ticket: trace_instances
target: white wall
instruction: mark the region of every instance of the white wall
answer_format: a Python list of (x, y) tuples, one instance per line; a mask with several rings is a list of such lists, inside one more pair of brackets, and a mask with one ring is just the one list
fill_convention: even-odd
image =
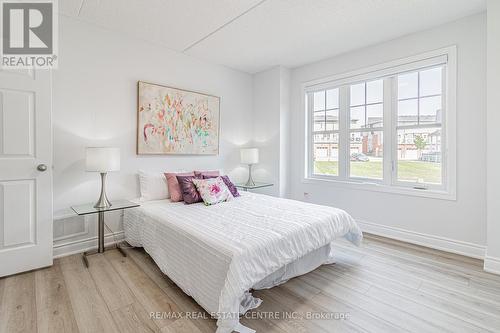
[(253, 76), (254, 124), (254, 146), (259, 148), (259, 163), (254, 166), (254, 171), (253, 175), (255, 181), (271, 182), (275, 185), (270, 188), (264, 188), (257, 192), (278, 196), (279, 194), (279, 167), (280, 145), (280, 67), (271, 68), (273, 69), (258, 73)]
[[(452, 250), (479, 256), (483, 255), (486, 242), (486, 132), (486, 95), (486, 15), (480, 14), (427, 31), (417, 33), (388, 42), (294, 69), (292, 73), (291, 94), (292, 115), (291, 126), (291, 165), (291, 174), (292, 198), (343, 208), (360, 221), (373, 223), (369, 225), (361, 224), (382, 233)], [(457, 44), (458, 52), (458, 77), (457, 118), (458, 146), (457, 157), (457, 201), (452, 201), (348, 189), (326, 184), (311, 184), (303, 183), (305, 131), (301, 84), (311, 80), (338, 74), (445, 47)]]
[[(108, 194), (111, 199), (131, 199), (139, 196), (138, 183), (136, 173), (139, 168), (159, 171), (183, 169), (223, 169), (238, 181), (246, 178), (246, 169), (239, 164), (239, 146), (248, 145), (253, 137), (253, 95), (252, 76), (221, 66), (209, 64), (169, 50), (163, 47), (61, 16), (59, 46), (60, 60), (58, 69), (54, 71), (53, 103), (54, 155), (54, 210), (58, 216), (72, 205), (96, 201), (99, 191), (99, 176), (94, 173), (86, 173), (84, 169), (84, 153), (87, 146), (115, 146), (121, 148), (121, 172), (108, 174)], [(136, 120), (137, 84), (139, 80), (214, 94), (221, 97), (220, 156), (136, 156)], [(56, 238), (76, 232), (82, 232), (78, 239), (85, 239), (95, 234), (92, 219), (87, 231), (80, 220), (72, 218), (55, 223)], [(72, 243), (75, 238), (57, 240), (58, 245)], [(119, 214), (110, 214), (109, 223), (118, 219)], [(119, 225), (114, 224), (114, 230), (120, 230)]]
[(290, 197), (290, 176), (291, 166), (290, 151), (291, 147), (290, 143), (291, 117), (290, 93), (291, 87), (291, 70), (280, 66), (280, 156), (279, 160), (280, 162), (279, 175), (280, 181), (279, 185), (280, 197)]
[(259, 190), (258, 192), (283, 197), (288, 195), (289, 163), (290, 98), (289, 94), (290, 90), (291, 71), (287, 68), (277, 66), (269, 70), (258, 73), (254, 75), (254, 92), (253, 96), (254, 102), (254, 145), (260, 149), (260, 159), (259, 164), (255, 165), (254, 179), (257, 181), (272, 182), (275, 186)]
[(488, 145), (487, 164), (487, 218), (488, 224), (487, 241), (488, 245), (487, 252), (487, 256), (485, 260), (485, 269), (500, 274), (500, 211), (498, 208), (500, 197), (500, 155), (498, 147), (500, 140), (500, 134), (497, 127), (500, 122), (500, 100), (497, 98), (500, 90), (500, 1), (496, 0), (489, 0), (488, 5), (487, 42), (488, 40), (487, 63), (487, 82), (488, 86), (487, 95), (487, 141)]

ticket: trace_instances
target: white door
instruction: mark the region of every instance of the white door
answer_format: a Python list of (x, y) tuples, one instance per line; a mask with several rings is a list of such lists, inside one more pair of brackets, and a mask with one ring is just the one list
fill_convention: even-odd
[(0, 276), (10, 275), (20, 272), (51, 265), (53, 241), (52, 228), (52, 147), (51, 112), (51, 75), (50, 71), (16, 70), (0, 70)]

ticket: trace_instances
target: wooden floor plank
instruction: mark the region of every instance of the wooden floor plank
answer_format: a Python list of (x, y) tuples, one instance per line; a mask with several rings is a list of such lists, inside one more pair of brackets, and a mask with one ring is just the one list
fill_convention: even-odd
[[(260, 291), (255, 293), (255, 295), (263, 300), (262, 305), (258, 308), (250, 311), (242, 318), (241, 323), (260, 332), (272, 331), (275, 332), (294, 332), (298, 333), (315, 332), (328, 332), (323, 329), (311, 321), (307, 321), (299, 319), (294, 319), (291, 315), (290, 318), (284, 318), (284, 312), (290, 311), (290, 307), (271, 297), (267, 291)], [(339, 329), (338, 325), (332, 325), (332, 328)], [(301, 309), (294, 308), (295, 311), (300, 313)], [(275, 315), (275, 318), (269, 318), (270, 315)], [(267, 315), (267, 317), (263, 317), (262, 314)], [(277, 313), (280, 317), (276, 316)]]
[[(122, 279), (123, 279), (135, 297), (142, 305), (147, 313), (159, 312), (164, 313), (170, 313), (179, 312), (178, 306), (173, 301), (136, 265), (131, 258), (122, 256), (118, 251), (110, 251), (105, 253), (106, 257)], [(160, 316), (160, 318), (153, 320), (160, 329), (172, 323), (176, 320), (165, 316)]]
[(366, 312), (362, 311), (359, 309), (348, 305), (331, 296), (321, 293), (312, 297), (312, 301), (322, 307), (329, 311), (345, 314), (348, 314), (348, 320), (351, 321), (368, 332), (381, 333), (394, 333), (409, 332), (402, 327), (399, 327), (383, 319)]
[[(322, 293), (321, 289), (310, 286), (299, 279), (295, 278), (279, 287), (288, 290), (296, 295), (300, 296), (307, 299), (311, 299), (316, 304), (317, 304), (326, 310), (341, 313), (349, 313), (349, 319), (361, 327), (372, 332), (402, 332), (406, 331), (402, 327), (398, 327), (380, 318), (378, 318), (370, 314), (359, 310), (359, 309), (352, 307), (335, 297), (329, 296)], [(323, 266), (323, 268), (328, 266), (333, 267), (338, 266), (338, 264), (332, 265)]]
[[(4, 318), (2, 317), (2, 313), (3, 309), (1, 306), (3, 301), (4, 289), (6, 278), (0, 278), (0, 319)], [(1, 324), (0, 326), (1, 328)]]
[(93, 279), (96, 286), (111, 312), (132, 304), (135, 300), (131, 292), (123, 280), (122, 280), (113, 267), (103, 254), (97, 254), (88, 257), (89, 265), (88, 269)]
[(496, 316), (500, 316), (500, 303), (498, 303), (485, 297), (481, 297), (476, 295), (472, 295), (459, 290), (450, 290), (434, 284), (423, 282), (420, 287), (419, 290), (428, 294), (431, 294), (437, 297), (439, 297), (453, 303), (459, 304), (463, 304), (465, 306), (470, 307), (478, 311), (490, 314)]
[(68, 256), (60, 259), (62, 271), (77, 324), (80, 332), (111, 332), (118, 332), (118, 331), (110, 312), (104, 300), (100, 294), (88, 270), (84, 266), (80, 256)]
[[(262, 298), (264, 303), (275, 301), (271, 308), (275, 311), (290, 313), (297, 313), (300, 318), (295, 320), (289, 319), (285, 320), (281, 319), (282, 322), (286, 323), (291, 327), (298, 328), (307, 332), (332, 332), (362, 332), (366, 331), (355, 322), (348, 319), (341, 318), (326, 320), (321, 317), (323, 315), (333, 315), (330, 310), (319, 305), (311, 300), (299, 296), (281, 286), (262, 291), (256, 295)], [(339, 312), (347, 313), (347, 306)]]
[(445, 325), (439, 325), (422, 319), (408, 312), (403, 309), (394, 307), (372, 297), (366, 296), (363, 292), (350, 288), (348, 280), (344, 279), (343, 283), (338, 281), (332, 281), (317, 274), (314, 271), (298, 278), (307, 283), (322, 289), (323, 293), (328, 296), (338, 298), (343, 302), (351, 306), (366, 312), (378, 318), (384, 319), (394, 326), (400, 327), (406, 330), (417, 333), (422, 332), (454, 332), (445, 327)]
[[(364, 246), (357, 248), (341, 240), (335, 246), (335, 264), (323, 266), (305, 275), (293, 279), (280, 286), (265, 290), (253, 291), (254, 295), (264, 300), (260, 307), (249, 312), (240, 319), (241, 323), (260, 332), (283, 333), (366, 332), (375, 333), (410, 332), (497, 332), (500, 325), (500, 277), (483, 272), (478, 260), (368, 235)], [(162, 273), (148, 254), (141, 249), (127, 249), (128, 257), (124, 259), (118, 251), (110, 251), (90, 258), (90, 269), (85, 268), (79, 255), (57, 259), (53, 267), (0, 279), (0, 333), (9, 332), (176, 332), (211, 333), (216, 331), (216, 322), (191, 298)], [(344, 320), (304, 319), (304, 314), (349, 314)], [(185, 317), (190, 313), (205, 314), (198, 318)], [(160, 318), (151, 318), (151, 313), (160, 312)], [(170, 318), (162, 315), (181, 314)], [(271, 313), (277, 313), (278, 317), (269, 317)]]
[(344, 251), (361, 252), (365, 255), (360, 262), (361, 264), (369, 266), (370, 265), (377, 265), (382, 266), (382, 265), (395, 270), (404, 270), (405, 273), (417, 276), (421, 276), (430, 281), (436, 281), (441, 283), (445, 282), (457, 288), (466, 288), (469, 284), (469, 278), (462, 275), (454, 271), (448, 271), (441, 269), (440, 270), (429, 267), (423, 264), (413, 262), (408, 260), (404, 260), (397, 258), (380, 255), (371, 251), (363, 251), (363, 249), (348, 247), (350, 248), (340, 245), (338, 247)]
[(294, 278), (279, 286), (300, 297), (307, 299), (311, 299), (315, 296), (321, 293), (321, 289), (308, 284), (296, 278)]
[(388, 248), (380, 243), (371, 242), (365, 245), (365, 249), (373, 254), (378, 254), (385, 258), (389, 258), (397, 262), (408, 263), (425, 267), (444, 274), (450, 274), (460, 276), (464, 278), (491, 286), (497, 286), (500, 291), (500, 276), (485, 272), (483, 270), (475, 269), (471, 269), (471, 265), (468, 265), (462, 262), (449, 260), (436, 260), (436, 258), (430, 258), (412, 253), (404, 249), (400, 249)]
[[(453, 270), (467, 272), (468, 274), (487, 275), (490, 274), (483, 271), (482, 261), (474, 259), (474, 265), (467, 261), (471, 258), (462, 257), (457, 255), (453, 258), (437, 255), (418, 249), (416, 250), (411, 248), (399, 246), (395, 244), (375, 241), (371, 240), (371, 241), (364, 242), (363, 246), (366, 251), (375, 251), (393, 256), (398, 256), (402, 258), (412, 259), (415, 261), (433, 265), (439, 267), (448, 267)], [(476, 261), (482, 264), (479, 266), (475, 264)], [(460, 260), (456, 260), (457, 256)]]
[(409, 253), (417, 253), (421, 256), (429, 256), (437, 260), (445, 260), (470, 266), (471, 269), (483, 270), (483, 264), (482, 260), (468, 257), (452, 253), (429, 248), (422, 246), (380, 236), (364, 233), (365, 244), (377, 244), (381, 246), (391, 246), (396, 249), (401, 249)]
[(152, 258), (142, 249), (132, 249), (130, 250), (126, 250), (127, 253), (142, 270), (154, 281), (159, 285), (174, 285), (174, 282), (169, 279), (165, 274), (163, 274)]
[(3, 295), (0, 301), (0, 332), (37, 332), (36, 313), (35, 280), (34, 272), (25, 273), (3, 278)]
[(493, 330), (500, 325), (499, 311), (494, 311), (495, 307), (488, 311), (483, 311), (483, 308), (477, 307), (476, 304), (468, 299), (456, 302), (454, 298), (448, 295), (442, 296), (444, 293), (431, 293), (421, 290), (421, 288), (416, 289), (410, 288), (402, 284), (395, 280), (371, 274), (366, 274), (354, 267), (346, 269), (343, 265), (336, 264), (322, 267), (317, 270), (318, 274), (332, 274), (333, 278), (343, 276), (348, 276), (352, 278), (364, 281), (389, 292), (396, 293), (436, 311), (441, 312), (457, 317), (459, 319), (488, 330)]
[(164, 333), (201, 333), (201, 331), (195, 326), (191, 320), (184, 318), (180, 319), (177, 319), (175, 322), (168, 326), (162, 328), (161, 332)]
[(202, 333), (210, 333), (216, 331), (216, 320), (209, 318), (209, 314), (190, 297), (188, 296), (167, 277), (160, 270), (149, 256), (143, 250), (135, 249), (125, 251), (130, 257), (159, 287), (177, 306), (180, 311), (195, 313), (206, 313), (207, 318), (200, 318), (193, 322)]
[(112, 311), (112, 315), (118, 328), (121, 333), (151, 333), (160, 331), (153, 321), (150, 316), (145, 310), (140, 303), (136, 302), (125, 306), (114, 311)]
[[(418, 262), (409, 266), (397, 261), (391, 260), (390, 256), (385, 256), (381, 254), (367, 253), (369, 250), (350, 247), (345, 247), (341, 245), (335, 255), (337, 261), (359, 266), (364, 270), (368, 270), (376, 274), (397, 278), (399, 280), (403, 280), (407, 283), (419, 284), (428, 283), (433, 284), (449, 291), (457, 291), (469, 295), (472, 299), (481, 298), (485, 301), (483, 302), (500, 304), (500, 292), (496, 292), (495, 285), (490, 286), (483, 281), (481, 287), (469, 279), (467, 284), (449, 278), (449, 276), (436, 276), (434, 270), (423, 266), (418, 267)], [(361, 259), (357, 260), (353, 255), (362, 254)]]
[(78, 328), (61, 268), (60, 264), (56, 263), (51, 267), (42, 269), (35, 271), (35, 282), (37, 313), (37, 320), (38, 332), (55, 333), (74, 332), (78, 332)]
[(444, 326), (448, 329), (450, 329), (454, 332), (487, 332), (487, 328), (482, 328), (469, 322), (468, 320), (461, 320), (442, 311), (437, 311), (435, 308), (422, 304), (403, 295), (396, 294), (380, 288), (373, 286), (366, 295), (376, 299), (380, 299), (386, 304), (398, 308), (403, 309), (407, 312), (411, 313), (423, 320), (425, 320), (436, 325)]

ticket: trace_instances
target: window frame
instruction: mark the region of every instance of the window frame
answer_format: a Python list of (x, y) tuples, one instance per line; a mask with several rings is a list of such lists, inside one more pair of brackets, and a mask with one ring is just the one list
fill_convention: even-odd
[[(457, 73), (456, 52), (456, 45), (445, 48), (373, 66), (343, 74), (303, 83), (302, 88), (303, 104), (306, 110), (305, 115), (305, 159), (302, 182), (307, 183), (319, 183), (356, 189), (394, 193), (451, 200), (456, 200), (456, 77)], [(420, 183), (398, 180), (397, 175), (397, 107), (397, 75), (407, 72), (413, 72), (439, 66), (443, 66), (442, 82), (443, 86), (441, 92), (443, 109), (441, 125), (441, 140), (441, 168), (442, 184), (434, 184), (426, 183), (424, 187)], [(373, 129), (383, 133), (383, 180), (369, 178), (349, 177), (350, 159), (350, 154), (346, 155), (350, 150), (350, 134), (354, 132), (363, 132), (363, 129), (353, 131), (350, 127), (350, 86), (357, 83), (373, 81), (379, 79), (384, 79), (383, 102), (383, 127)], [(325, 132), (339, 133), (339, 148), (338, 175), (328, 175), (314, 174), (314, 147), (313, 132), (314, 121), (311, 114), (313, 107), (313, 99), (309, 96), (316, 91), (339, 88), (339, 129)], [(433, 125), (422, 125), (417, 127), (433, 127)]]
[[(341, 110), (342, 108), (340, 100), (340, 88), (339, 91), (339, 104), (338, 108), (331, 109), (327, 109), (326, 102), (326, 92), (327, 88), (325, 91), (325, 109), (323, 110), (325, 113), (325, 119), (326, 117), (326, 110), (338, 110), (339, 118), (339, 129), (326, 130), (326, 120), (325, 123), (325, 131), (314, 131), (314, 113), (320, 111), (314, 111), (314, 92), (308, 94), (307, 102), (309, 125), (307, 132), (308, 132), (308, 151), (311, 155), (306, 159), (309, 160), (313, 158), (314, 144), (314, 135), (319, 133), (324, 134), (331, 134), (333, 135), (338, 134), (339, 138), (338, 150), (339, 150), (338, 154), (339, 158), (338, 165), (337, 175), (328, 175), (328, 178), (340, 179), (341, 175), (340, 170), (341, 169), (340, 164), (341, 147), (340, 136), (341, 126), (340, 122), (341, 116)], [(314, 166), (309, 164), (307, 161), (307, 169), (310, 169), (310, 174), (314, 177), (322, 176), (319, 174), (314, 174)], [(335, 87), (330, 89), (336, 89)]]
[[(344, 157), (346, 160), (346, 170), (347, 170), (345, 179), (350, 181), (383, 184), (386, 179), (384, 172), (385, 167), (383, 166), (382, 175), (382, 179), (356, 176), (351, 176), (351, 165), (350, 161), (351, 153), (351, 143), (350, 138), (352, 133), (359, 133), (370, 132), (370, 128), (351, 128), (351, 114), (350, 109), (354, 107), (365, 106), (365, 124), (367, 121), (366, 117), (367, 115), (367, 106), (377, 104), (383, 104), (383, 127), (378, 127), (372, 130), (374, 132), (382, 132), (384, 138), (384, 128), (386, 127), (385, 114), (385, 105), (386, 101), (385, 94), (385, 82), (386, 78), (379, 78), (371, 79), (345, 84), (347, 92), (346, 98), (348, 102), (345, 112), (347, 131), (345, 138), (348, 139), (346, 143), (347, 153)], [(368, 82), (375, 81), (378, 80), (383, 80), (383, 95), (382, 102), (374, 103), (368, 103), (367, 98), (367, 86)], [(351, 98), (350, 91), (350, 86), (364, 82), (365, 86), (364, 92), (365, 96), (365, 104), (352, 106), (350, 102)], [(383, 154), (383, 164), (385, 163), (385, 151)]]
[[(440, 124), (428, 125), (420, 125), (420, 112), (418, 114), (418, 124), (403, 126), (404, 129), (441, 128), (441, 184), (436, 184), (428, 183), (418, 184), (406, 181), (402, 181), (398, 179), (398, 163), (397, 152), (398, 148), (397, 144), (398, 136), (398, 130), (402, 127), (398, 125), (397, 116), (394, 116), (398, 110), (397, 103), (399, 102), (397, 80), (393, 80), (391, 89), (393, 98), (392, 101), (392, 109), (396, 111), (391, 113), (391, 125), (392, 131), (391, 143), (396, 143), (392, 148), (393, 159), (391, 167), (392, 173), (391, 177), (393, 186), (415, 188), (416, 185), (423, 187), (418, 190), (427, 190), (446, 191), (447, 187), (447, 169), (448, 165), (446, 152), (447, 142), (446, 132), (447, 122), (447, 104), (446, 100), (448, 95), (447, 90), (447, 80), (448, 64), (443, 65), (432, 66), (421, 68), (419, 71), (430, 69), (442, 66), (442, 80), (441, 97), (442, 109), (446, 111), (442, 113), (442, 118)], [(418, 108), (420, 110), (420, 99), (423, 98), (432, 97), (431, 95), (425, 96), (420, 96), (420, 81), (417, 90), (418, 88), (418, 95), (415, 99), (417, 100)]]

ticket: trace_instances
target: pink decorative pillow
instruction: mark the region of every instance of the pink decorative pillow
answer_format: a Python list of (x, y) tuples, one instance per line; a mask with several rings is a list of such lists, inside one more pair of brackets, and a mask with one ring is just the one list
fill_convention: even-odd
[(205, 179), (199, 179), (193, 178), (192, 181), (196, 187), (203, 200), (206, 205), (212, 205), (233, 199), (234, 198), (221, 177)]
[(220, 171), (218, 170), (213, 170), (211, 171), (194, 171), (194, 173), (197, 178), (201, 178), (205, 176), (209, 176), (216, 177), (220, 176)]
[(194, 174), (195, 173), (192, 172), (188, 173), (165, 173), (165, 176), (167, 180), (167, 184), (169, 195), (170, 193), (170, 198), (172, 202), (178, 202), (183, 200), (182, 192), (181, 191), (177, 178), (177, 176), (193, 176), (194, 178)]

